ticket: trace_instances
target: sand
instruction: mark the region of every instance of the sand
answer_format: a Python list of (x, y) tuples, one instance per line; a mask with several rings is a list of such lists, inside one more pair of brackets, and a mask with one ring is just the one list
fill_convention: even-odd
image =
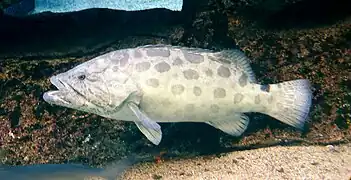
[(347, 180), (351, 179), (351, 143), (346, 145), (334, 146), (330, 145), (326, 146), (279, 146), (250, 150), (231, 152), (220, 156), (204, 157), (200, 157), (188, 159), (167, 160), (159, 163), (148, 163), (138, 164), (125, 172), (121, 179), (136, 180), (140, 179), (144, 180), (153, 179), (176, 180), (203, 180), (216, 179), (220, 180), (233, 179), (324, 179)]

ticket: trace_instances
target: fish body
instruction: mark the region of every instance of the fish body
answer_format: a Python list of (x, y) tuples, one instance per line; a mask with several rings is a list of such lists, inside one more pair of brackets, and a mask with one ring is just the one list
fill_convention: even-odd
[(117, 120), (133, 121), (146, 137), (155, 144), (159, 144), (162, 137), (161, 128), (157, 122), (203, 122), (234, 136), (240, 136), (246, 129), (249, 123), (249, 117), (243, 113), (256, 112), (266, 114), (294, 127), (302, 128), (309, 112), (312, 95), (309, 80), (301, 79), (266, 85), (262, 85), (258, 83), (250, 66), (248, 58), (239, 50), (231, 50), (213, 51), (205, 49), (183, 47), (158, 44), (160, 45), (149, 45), (113, 51), (83, 63), (66, 72), (57, 75), (50, 78), (51, 82), (59, 89), (44, 94), (44, 100), (50, 103), (96, 114), (105, 117)]

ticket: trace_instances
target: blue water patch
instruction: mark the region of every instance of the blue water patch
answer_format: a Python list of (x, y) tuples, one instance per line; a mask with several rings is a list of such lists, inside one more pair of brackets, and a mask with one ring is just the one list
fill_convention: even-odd
[(4, 14), (18, 16), (24, 16), (31, 13), (35, 8), (35, 0), (24, 0), (17, 3), (18, 4), (13, 4), (13, 5), (5, 9), (4, 10)]
[(20, 2), (11, 6), (4, 10), (5, 14), (16, 16), (20, 16), (45, 12), (61, 13), (79, 11), (87, 9), (96, 8), (104, 8), (116, 10), (137, 11), (158, 8), (163, 8), (168, 9), (174, 11), (181, 11), (183, 4), (183, 0), (24, 0)]
[(10, 180), (29, 180), (60, 179), (64, 179), (68, 180), (73, 179), (83, 179), (88, 176), (98, 176), (102, 173), (103, 169), (101, 168), (94, 168), (82, 165), (76, 164), (39, 164), (35, 165), (15, 166), (0, 166), (0, 177), (5, 177)]
[(10, 166), (0, 165), (0, 179), (2, 180), (4, 176), (9, 180), (72, 180), (82, 180), (87, 178), (85, 177), (98, 177), (103, 178), (109, 180), (114, 180), (120, 178), (124, 171), (131, 167), (135, 164), (142, 161), (144, 159), (134, 154), (130, 156), (107, 164), (102, 168), (93, 167), (81, 164), (38, 164), (15, 166)]

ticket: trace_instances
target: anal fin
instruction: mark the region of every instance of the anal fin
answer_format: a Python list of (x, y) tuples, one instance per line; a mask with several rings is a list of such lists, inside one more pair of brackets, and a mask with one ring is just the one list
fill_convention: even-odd
[(227, 117), (227, 118), (215, 120), (207, 122), (206, 123), (224, 132), (233, 136), (240, 136), (246, 130), (249, 123), (249, 117), (243, 114), (239, 114), (239, 113)]

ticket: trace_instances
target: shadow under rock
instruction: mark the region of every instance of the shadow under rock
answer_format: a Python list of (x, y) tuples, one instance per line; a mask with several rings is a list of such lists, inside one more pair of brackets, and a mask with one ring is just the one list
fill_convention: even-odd
[(229, 48), (235, 48), (234, 43), (227, 36), (228, 25), (227, 18), (223, 12), (221, 12), (215, 4), (209, 4), (209, 0), (184, 0), (182, 11), (179, 12), (161, 8), (138, 11), (128, 11), (104, 9), (91, 9), (67, 13), (43, 13), (24, 17), (0, 16), (0, 57), (5, 58), (26, 59), (57, 58), (71, 56), (86, 56), (90, 54), (103, 53), (103, 51), (137, 46), (139, 45), (161, 43), (199, 47), (200, 46), (212, 47), (223, 44)]
[(168, 30), (181, 22), (181, 13), (172, 11), (165, 9), (155, 9), (135, 12), (117, 11), (106, 9), (90, 9), (77, 12), (56, 14), (54, 13), (45, 13), (31, 16), (21, 17), (4, 16), (0, 18), (0, 57), (6, 57), (19, 58), (23, 56), (27, 58), (37, 56), (41, 57), (50, 56), (56, 56), (79, 55), (101, 51), (101, 49), (107, 48), (110, 44), (129, 36), (147, 36), (152, 37), (154, 36), (163, 38), (167, 37), (169, 33), (163, 34)]
[(339, 21), (351, 16), (351, 0), (298, 0), (294, 3), (287, 4), (286, 2), (279, 0), (266, 0), (261, 3), (257, 5), (250, 8), (244, 8), (239, 11), (246, 18), (257, 22), (261, 27), (269, 29), (278, 29), (301, 28), (309, 28), (323, 26), (333, 24)]
[[(298, 137), (289, 137), (281, 139), (275, 139), (269, 138), (264, 141), (261, 140), (256, 143), (245, 145), (238, 143), (244, 136), (237, 137), (231, 136), (222, 132), (219, 130), (204, 123), (162, 123), (163, 136), (161, 143), (157, 146), (152, 145), (148, 146), (144, 145), (149, 143), (148, 141), (140, 132), (136, 133), (137, 129), (132, 128), (134, 132), (123, 132), (125, 133), (122, 138), (128, 147), (131, 147), (131, 151), (135, 154), (145, 154), (159, 156), (161, 151), (165, 153), (162, 156), (163, 159), (176, 158), (190, 158), (200, 156), (207, 156), (218, 155), (225, 153), (263, 148), (275, 146), (294, 146), (303, 144), (306, 145), (320, 145), (322, 146), (344, 144), (348, 142), (345, 140), (325, 142), (312, 142), (306, 139)], [(259, 117), (255, 118), (252, 118), (252, 124), (251, 121), (248, 130), (243, 134), (245, 136), (258, 131), (261, 128), (269, 126), (271, 130), (278, 129), (287, 126), (281, 123), (278, 123), (273, 120), (272, 121), (265, 117)], [(146, 161), (154, 161), (152, 158)], [(265, 122), (258, 122), (263, 120)]]
[(138, 129), (131, 124), (131, 129), (129, 131), (125, 131), (122, 137), (123, 141), (127, 143), (129, 147), (133, 147), (133, 152), (137, 154), (146, 152), (153, 153), (165, 150), (170, 153), (168, 155), (172, 156), (171, 153), (177, 152), (176, 157), (183, 157), (199, 155), (208, 155), (228, 152), (232, 151), (253, 149), (261, 147), (267, 147), (277, 145), (286, 145), (300, 143), (304, 140), (295, 141), (297, 140), (282, 142), (266, 143), (265, 141), (255, 145), (241, 145), (238, 143), (242, 138), (263, 129), (268, 127), (272, 130), (277, 129), (287, 128), (287, 125), (267, 116), (256, 113), (249, 113), (250, 121), (248, 129), (244, 132), (243, 136), (235, 137), (227, 134), (205, 123), (186, 122), (178, 123), (160, 123), (163, 134), (161, 143), (157, 146), (152, 145), (150, 146), (145, 146), (145, 144), (151, 144)]

